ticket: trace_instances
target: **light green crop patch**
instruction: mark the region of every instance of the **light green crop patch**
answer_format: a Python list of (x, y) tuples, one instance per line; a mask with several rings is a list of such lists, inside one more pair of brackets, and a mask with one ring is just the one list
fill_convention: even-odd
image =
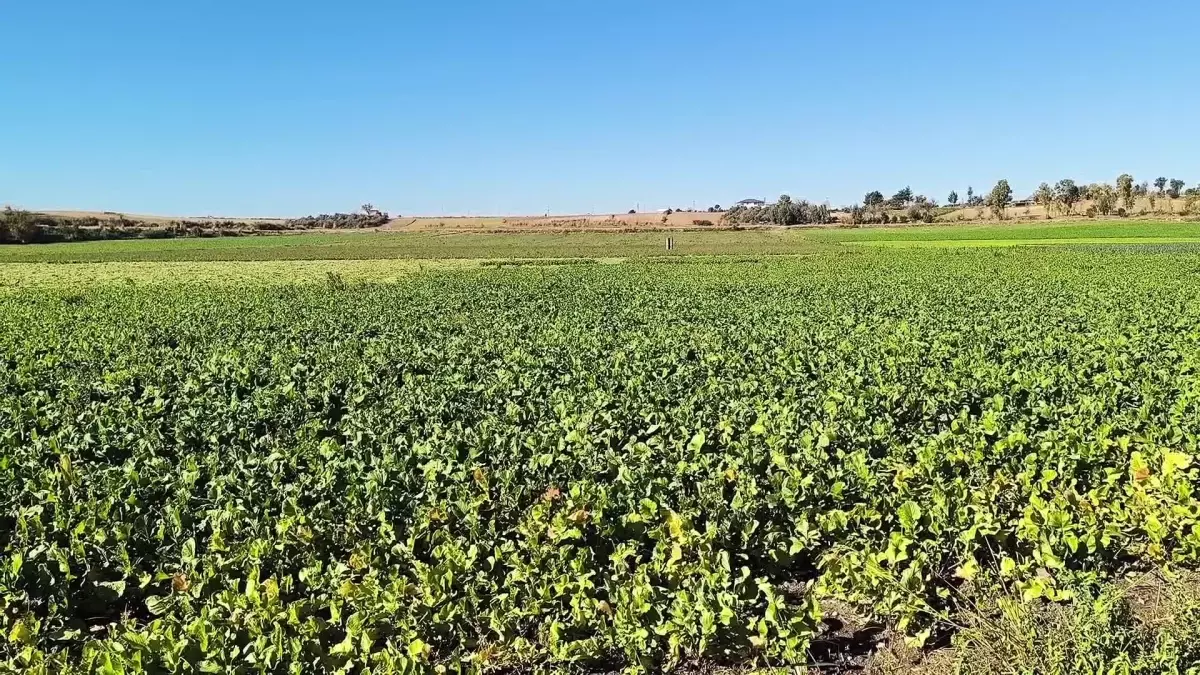
[(169, 262), (43, 263), (16, 263), (0, 264), (0, 288), (10, 292), (24, 288), (57, 287), (84, 290), (90, 286), (115, 284), (154, 285), (170, 284), (273, 285), (326, 281), (336, 277), (349, 281), (394, 281), (425, 270), (462, 268), (475, 265), (474, 261), (386, 260), (337, 260)]
[(1031, 246), (1118, 245), (1158, 245), (1181, 244), (1200, 244), (1200, 237), (1081, 237), (1077, 238), (985, 239), (957, 239), (891, 240), (886, 239), (851, 241), (841, 242), (845, 245), (884, 248), (983, 248)]

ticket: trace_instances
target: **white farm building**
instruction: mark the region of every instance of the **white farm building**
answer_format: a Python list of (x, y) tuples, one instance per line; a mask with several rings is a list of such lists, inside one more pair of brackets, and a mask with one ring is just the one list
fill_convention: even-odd
[(767, 205), (764, 200), (751, 198), (753, 199), (744, 199), (736, 203), (734, 206), (748, 208), (761, 208)]

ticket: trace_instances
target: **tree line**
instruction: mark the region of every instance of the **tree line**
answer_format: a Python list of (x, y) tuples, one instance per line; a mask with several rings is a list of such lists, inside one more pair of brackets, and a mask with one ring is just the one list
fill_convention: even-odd
[(1108, 215), (1112, 214), (1127, 215), (1133, 212), (1137, 199), (1144, 198), (1149, 199), (1151, 212), (1157, 209), (1157, 202), (1161, 199), (1173, 200), (1183, 198), (1185, 212), (1190, 211), (1195, 202), (1200, 198), (1200, 186), (1185, 190), (1185, 181), (1175, 178), (1158, 177), (1153, 183), (1153, 191), (1149, 182), (1136, 183), (1130, 174), (1121, 174), (1114, 184), (1098, 183), (1080, 186), (1072, 179), (1059, 180), (1054, 186), (1044, 182), (1035, 191), (1033, 200), (1045, 208), (1048, 214), (1053, 210), (1069, 215), (1074, 213), (1077, 205), (1084, 201), (1093, 202), (1089, 209), (1089, 215)]
[(75, 217), (57, 216), (8, 208), (0, 212), (0, 243), (42, 243), (118, 239), (241, 236), (279, 231), (322, 229), (361, 229), (381, 226), (391, 220), (387, 213), (365, 203), (362, 213), (323, 214), (279, 221), (197, 220), (175, 220), (165, 223), (160, 223), (128, 218), (120, 214), (107, 218), (93, 216)]
[[(1047, 215), (1055, 211), (1071, 216), (1082, 202), (1090, 202), (1086, 215), (1132, 215), (1137, 199), (1145, 198), (1149, 200), (1151, 212), (1155, 211), (1159, 200), (1185, 199), (1183, 214), (1189, 213), (1200, 199), (1200, 186), (1185, 189), (1186, 182), (1177, 178), (1158, 177), (1155, 181), (1136, 183), (1131, 174), (1121, 174), (1113, 184), (1097, 183), (1082, 185), (1071, 179), (1062, 179), (1053, 185), (1043, 182), (1025, 203), (1035, 203), (1045, 208)], [(887, 198), (878, 190), (867, 192), (861, 203), (849, 208), (852, 223), (888, 222), (898, 218), (915, 222), (932, 222), (940, 209), (946, 211), (933, 199), (915, 193), (907, 186)], [(967, 188), (965, 201), (961, 202), (957, 191), (950, 191), (946, 201), (948, 209), (961, 207), (988, 208), (993, 216), (1002, 219), (1014, 201), (1012, 190), (1007, 180), (1000, 180), (987, 195), (977, 195), (972, 187)], [(905, 211), (903, 215), (891, 213), (897, 210)]]

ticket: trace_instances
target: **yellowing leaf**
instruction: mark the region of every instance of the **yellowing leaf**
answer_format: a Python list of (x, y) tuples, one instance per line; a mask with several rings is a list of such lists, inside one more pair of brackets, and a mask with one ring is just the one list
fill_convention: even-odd
[(668, 529), (671, 536), (677, 539), (683, 538), (683, 520), (678, 514), (672, 511), (668, 514), (667, 519)]
[(427, 658), (431, 651), (431, 647), (419, 639), (415, 639), (409, 643), (407, 650), (409, 655), (414, 658), (421, 659)]
[(13, 627), (8, 636), (9, 641), (17, 644), (32, 645), (34, 641), (32, 632), (24, 620), (18, 620)]
[(1150, 474), (1149, 468), (1144, 456), (1141, 452), (1133, 452), (1130, 457), (1130, 465), (1132, 478), (1136, 482), (1143, 482), (1149, 478)]
[(1176, 471), (1187, 469), (1191, 464), (1193, 459), (1191, 455), (1180, 452), (1167, 451), (1163, 453), (1162, 464), (1162, 474), (1165, 476), (1173, 475)]
[(674, 566), (677, 562), (681, 560), (683, 555), (682, 549), (680, 545), (677, 543), (672, 545), (671, 552), (667, 565), (670, 567)]
[(971, 580), (975, 578), (980, 570), (977, 561), (973, 558), (972, 558), (957, 569), (956, 574), (957, 577), (965, 580)]

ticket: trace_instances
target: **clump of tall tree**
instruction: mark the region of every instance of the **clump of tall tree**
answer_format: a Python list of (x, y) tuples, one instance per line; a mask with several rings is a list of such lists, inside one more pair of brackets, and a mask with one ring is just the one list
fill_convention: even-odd
[(1100, 215), (1109, 215), (1113, 213), (1116, 207), (1119, 197), (1118, 190), (1111, 185), (1105, 183), (1096, 185), (1091, 191), (1091, 198), (1094, 202), (1094, 206)]
[(767, 225), (790, 226), (814, 224), (827, 224), (834, 221), (828, 205), (811, 203), (805, 200), (794, 201), (790, 196), (785, 194), (775, 204), (761, 207), (736, 206), (725, 212), (722, 219), (726, 224), (741, 225)]
[(371, 205), (366, 204), (363, 213), (347, 213), (325, 214), (285, 220), (286, 229), (359, 229), (377, 227), (386, 224), (390, 219), (389, 214), (375, 209)]
[(0, 243), (31, 243), (37, 240), (38, 233), (44, 228), (45, 223), (39, 221), (38, 216), (25, 211), (15, 210), (7, 206), (0, 216)]
[(1118, 177), (1117, 182), (1116, 190), (1123, 205), (1127, 212), (1132, 211), (1135, 203), (1134, 186), (1134, 182), (1133, 177), (1127, 173)]
[(894, 194), (888, 202), (892, 209), (897, 209), (905, 208), (913, 203), (915, 198), (911, 187), (906, 186)]
[(1056, 201), (1055, 190), (1048, 183), (1044, 182), (1039, 185), (1034, 195), (1034, 201), (1045, 210), (1048, 218)]
[(908, 209), (907, 214), (910, 221), (915, 222), (933, 223), (937, 214), (937, 205), (936, 201), (923, 195), (918, 195), (912, 198), (912, 203)]
[(996, 185), (989, 194), (986, 202), (992, 213), (997, 218), (1003, 220), (1005, 217), (1007, 207), (1013, 202), (1013, 193), (1008, 181), (1002, 178)]
[(884, 202), (880, 201), (866, 205), (854, 204), (848, 210), (850, 224), (854, 225), (875, 224), (886, 224), (892, 221)]
[(1055, 201), (1059, 206), (1063, 213), (1068, 214), (1072, 213), (1075, 205), (1080, 202), (1083, 196), (1082, 191), (1073, 179), (1062, 179), (1055, 185), (1054, 192)]

